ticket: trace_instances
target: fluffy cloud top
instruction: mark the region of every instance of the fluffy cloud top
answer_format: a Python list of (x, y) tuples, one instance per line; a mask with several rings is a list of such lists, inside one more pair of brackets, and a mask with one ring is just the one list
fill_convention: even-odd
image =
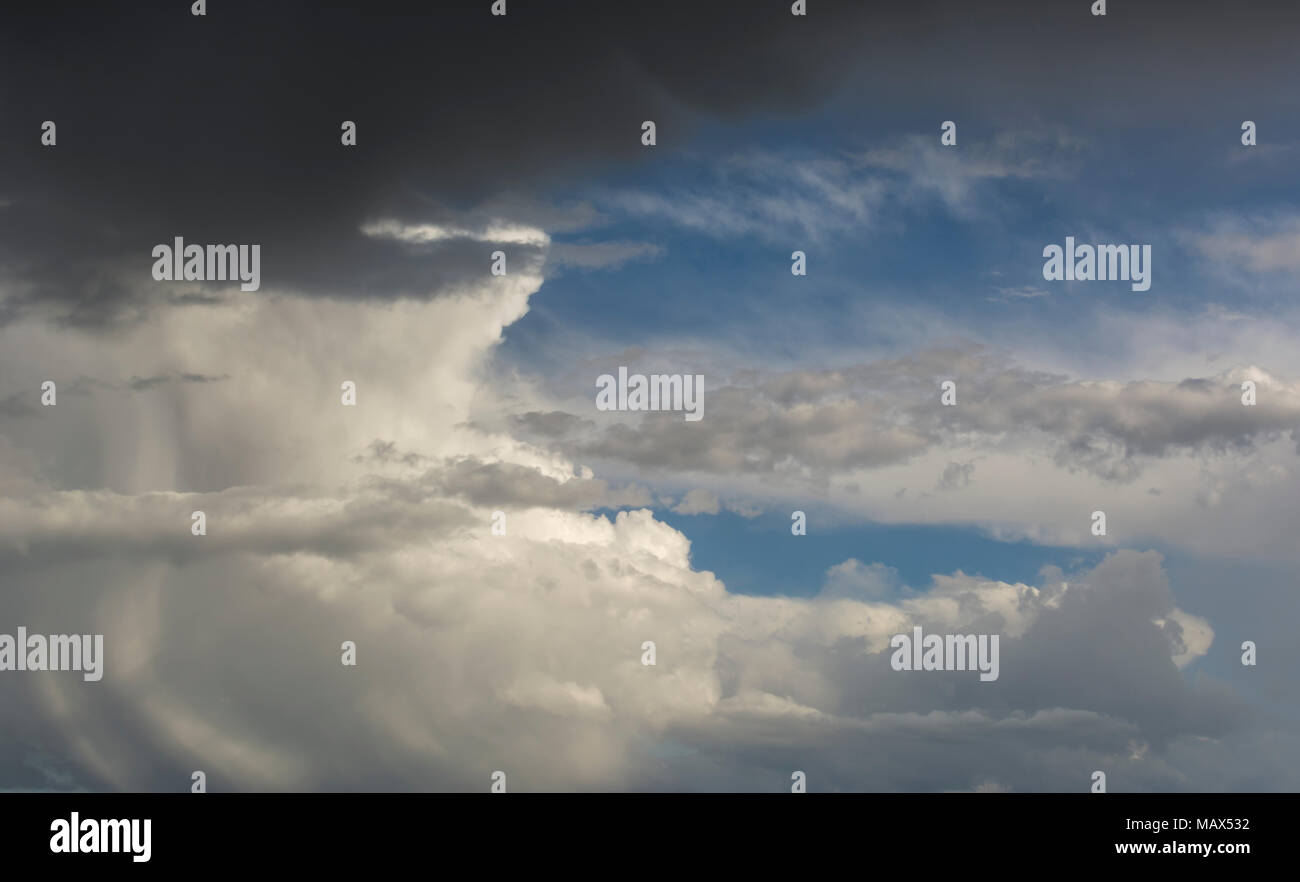
[[(951, 574), (916, 592), (880, 566), (845, 561), (813, 598), (739, 596), (691, 564), (689, 540), (644, 509), (646, 490), (600, 480), (569, 456), (473, 427), (511, 395), (482, 380), (485, 361), (540, 281), (514, 275), (436, 299), (375, 307), (272, 296), (172, 312), (121, 337), (84, 337), (20, 324), (3, 330), (4, 370), (18, 396), (44, 376), (104, 378), (55, 406), (5, 418), (2, 619), (38, 630), (105, 633), (107, 676), (96, 685), (50, 675), (1, 681), (6, 723), (20, 744), (5, 768), (11, 782), (176, 790), (200, 767), (215, 789), (482, 789), (493, 769), (507, 770), (513, 789), (776, 789), (796, 767), (839, 789), (950, 788), (1077, 789), (1094, 767), (1127, 769), (1134, 787), (1178, 787), (1191, 761), (1171, 758), (1188, 739), (1242, 737), (1238, 702), (1219, 684), (1183, 680), (1177, 668), (1207, 651), (1212, 627), (1176, 607), (1158, 554), (1121, 552), (1083, 573), (1045, 572), (1038, 586)], [(872, 375), (900, 380), (899, 364), (842, 373), (801, 373), (721, 392), (708, 424), (749, 452), (810, 431), (812, 461), (827, 466), (871, 457), (847, 432), (899, 409), (915, 415), (896, 456), (949, 430), (991, 431), (973, 418), (948, 427), (920, 401), (855, 399), (857, 385)], [(959, 672), (923, 676), (890, 670), (888, 639), (918, 624), (929, 630), (1002, 634), (1001, 679), (988, 685)], [(1105, 427), (1149, 445), (1234, 437), (1232, 423), (1211, 420), (1218, 387), (1189, 385), (1171, 407), (1187, 418), (1159, 439), (1123, 419)], [(1133, 390), (1078, 387), (973, 360), (997, 389), (1013, 384), (1047, 402), (1084, 401), (1085, 408)], [(220, 383), (160, 383), (140, 392), (116, 377), (224, 376)], [(692, 490), (678, 504), (678, 512), (717, 512), (717, 495)], [(889, 763), (859, 762), (869, 744), (889, 748)], [(356, 381), (358, 405), (342, 406), (337, 382)], [(341, 641), (356, 641), (358, 666), (339, 665)], [(208, 535), (190, 535), (193, 510), (207, 512)], [(641, 664), (643, 642), (656, 643), (657, 665)], [(725, 467), (723, 452), (682, 454)], [(493, 510), (505, 511), (505, 535), (491, 532)], [(939, 761), (954, 739), (969, 748)], [(1159, 762), (1130, 759), (1150, 747)], [(58, 342), (58, 364), (40, 357)]]

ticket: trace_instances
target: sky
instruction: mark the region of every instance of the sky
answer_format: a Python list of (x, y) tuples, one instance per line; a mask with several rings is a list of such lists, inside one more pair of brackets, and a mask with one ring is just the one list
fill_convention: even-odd
[[(511, 791), (788, 791), (798, 771), (811, 791), (1088, 791), (1101, 770), (1110, 791), (1291, 791), (1300, 787), (1299, 626), (1300, 400), (1300, 208), (1291, 172), (1300, 153), (1294, 7), (1257, 3), (1069, 3), (810, 3), (802, 17), (786, 1), (611, 3), (471, 1), (353, 7), (213, 1), (199, 17), (184, 3), (72, 4), (8, 14), (0, 35), (0, 634), (104, 634), (104, 675), (0, 669), (0, 790), (184, 791), (200, 769), (210, 791), (486, 791), (501, 770)], [(892, 636), (923, 632), (1000, 636), (999, 675), (894, 669)], [(703, 377), (701, 416), (600, 409), (599, 376), (638, 372)], [(260, 284), (155, 278), (153, 248), (174, 242), (260, 246)], [(1150, 284), (1045, 279), (1045, 247), (1078, 243), (1150, 246)]]

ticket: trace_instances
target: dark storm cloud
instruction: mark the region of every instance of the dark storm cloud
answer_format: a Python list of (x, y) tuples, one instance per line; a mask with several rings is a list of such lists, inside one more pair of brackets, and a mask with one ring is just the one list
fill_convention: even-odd
[[(793, 38), (784, 18), (699, 9), (692, 4), (645, 7), (588, 3), (512, 3), (507, 19), (492, 18), (485, 3), (378, 5), (326, 9), (317, 4), (221, 3), (201, 19), (189, 15), (188, 4), (157, 3), (127, 8), (76, 6), (10, 22), (0, 53), (6, 161), (0, 174), (0, 253), (7, 320), (44, 303), (63, 321), (92, 326), (138, 314), (138, 303), (161, 296), (150, 275), (150, 248), (180, 235), (190, 243), (260, 243), (267, 285), (319, 294), (372, 297), (426, 294), (486, 273), (488, 248), (453, 242), (448, 253), (359, 236), (360, 225), (379, 216), (415, 221), (443, 218), (515, 189), (528, 192), (549, 176), (591, 172), (595, 163), (638, 158), (641, 120), (655, 118), (666, 141), (679, 141), (691, 115), (801, 101), (822, 86), (832, 58), (847, 58), (848, 40), (832, 31), (839, 14), (821, 16)], [(831, 41), (805, 62), (785, 69), (776, 62), (824, 39)], [(39, 124), (48, 118), (59, 126), (54, 150), (39, 146)], [(342, 120), (358, 123), (358, 147), (344, 149), (339, 140)]]
[[(1122, 95), (1127, 113), (1178, 113), (1189, 101), (1253, 99), (1256, 113), (1295, 99), (1274, 90), (1261, 106), (1261, 78), (1290, 62), (1290, 38), (1274, 7), (1267, 18), (1204, 3), (1120, 5), (1103, 19), (1088, 15), (1088, 4), (844, 3), (820, 0), (805, 18), (790, 16), (788, 2), (513, 2), (505, 18), (492, 17), (484, 0), (456, 3), (375, 3), (337, 8), (310, 3), (223, 2), (194, 18), (186, 3), (48, 4), (38, 13), (8, 13), (0, 46), (0, 322), (40, 309), (62, 322), (91, 327), (140, 316), (155, 303), (204, 302), (214, 291), (193, 292), (184, 300), (151, 280), (149, 249), (180, 234), (190, 243), (261, 243), (266, 283), (273, 289), (352, 297), (429, 296), (485, 271), (484, 247), (440, 254), (357, 235), (360, 224), (378, 216), (425, 222), (490, 205), (516, 222), (543, 223), (548, 192), (619, 163), (644, 162), (639, 123), (657, 121), (661, 152), (683, 147), (697, 122), (716, 116), (731, 124), (752, 113), (792, 119), (842, 90), (875, 113), (917, 113), (920, 102), (942, 101), (989, 116), (1021, 113), (1029, 105), (1039, 117), (1116, 116), (1110, 100)], [(48, 118), (58, 124), (58, 147), (39, 146), (39, 125)], [(358, 147), (339, 145), (341, 121), (358, 123)]]

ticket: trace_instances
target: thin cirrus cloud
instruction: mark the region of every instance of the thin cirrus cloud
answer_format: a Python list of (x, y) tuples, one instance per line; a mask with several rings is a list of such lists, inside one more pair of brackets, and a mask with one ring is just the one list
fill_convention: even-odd
[(1300, 271), (1300, 217), (1290, 214), (1273, 214), (1260, 217), (1244, 217), (1236, 215), (1220, 215), (1210, 220), (1207, 230), (1199, 232), (1184, 232), (1183, 237), (1200, 255), (1211, 261), (1256, 274), (1277, 273), (1295, 274)]

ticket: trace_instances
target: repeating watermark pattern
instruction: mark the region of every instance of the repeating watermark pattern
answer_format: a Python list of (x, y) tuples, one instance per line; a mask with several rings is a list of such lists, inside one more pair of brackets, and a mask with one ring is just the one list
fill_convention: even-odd
[(703, 418), (704, 376), (700, 375), (629, 374), (627, 366), (619, 366), (618, 375), (602, 374), (596, 380), (597, 392), (595, 403), (599, 411), (684, 411), (684, 419), (689, 422), (698, 421)]
[(890, 647), (896, 649), (889, 662), (894, 671), (979, 671), (979, 681), (984, 682), (996, 681), (999, 676), (999, 635), (974, 634), (958, 635), (923, 634), (921, 626), (915, 626), (912, 634), (895, 634), (890, 641)]
[[(365, 232), (367, 246), (383, 246), (382, 258), (423, 260), (412, 272), (368, 273), (377, 289), (391, 283), (393, 290), (359, 292), (322, 284), (320, 301), (298, 313), (286, 313), (288, 329), (302, 327), (303, 348), (273, 363), (272, 383), (253, 370), (236, 398), (239, 413), (262, 419), (283, 400), (303, 422), (303, 439), (277, 435), (301, 460), (312, 460), (311, 443), (344, 439), (296, 472), (299, 462), (261, 463), (246, 472), (236, 467), (241, 451), (222, 451), (217, 464), (203, 462), (192, 448), (169, 459), (160, 473), (128, 466), (121, 481), (120, 458), (135, 464), (151, 458), (171, 440), (163, 433), (174, 426), (200, 427), (206, 444), (215, 428), (223, 429), (229, 400), (205, 399), (201, 408), (158, 391), (174, 378), (206, 382), (220, 370), (219, 360), (230, 351), (242, 358), (254, 358), (237, 345), (226, 349), (230, 338), (199, 341), (188, 361), (182, 346), (158, 345), (147, 357), (132, 353), (111, 367), (121, 375), (101, 381), (90, 356), (37, 363), (44, 340), (38, 334), (13, 338), (30, 347), (32, 364), (14, 372), (13, 388), (0, 395), (0, 502), (29, 493), (49, 533), (71, 523), (73, 537), (90, 534), (94, 548), (111, 546), (119, 534), (95, 532), (98, 509), (84, 518), (83, 509), (98, 506), (113, 512), (119, 484), (140, 488), (143, 502), (124, 510), (141, 532), (157, 524), (159, 536), (137, 543), (144, 554), (208, 560), (235, 547), (249, 557), (264, 553), (276, 560), (256, 574), (268, 584), (282, 575), (327, 573), (336, 563), (354, 567), (359, 578), (372, 558), (384, 557), (394, 594), (377, 594), (373, 600), (411, 620), (458, 624), (479, 612), (441, 584), (415, 602), (399, 595), (406, 565), (422, 590), (430, 572), (450, 583), (469, 583), (506, 637), (501, 644), (530, 655), (521, 666), (515, 658), (487, 659), (474, 680), (485, 696), (489, 678), (527, 669), (516, 684), (496, 694), (509, 697), (511, 717), (528, 723), (528, 713), (548, 722), (536, 728), (539, 740), (566, 714), (594, 726), (593, 721), (619, 718), (617, 728), (644, 733), (631, 714), (647, 708), (648, 720), (668, 719), (701, 696), (708, 702), (735, 701), (742, 710), (757, 707), (773, 718), (824, 715), (819, 698), (838, 695), (820, 668), (794, 668), (817, 663), (823, 655), (796, 641), (878, 640), (912, 617), (941, 628), (1001, 628), (1014, 639), (1010, 679), (994, 690), (973, 689), (984, 697), (998, 699), (991, 706), (1012, 709), (1016, 714), (1048, 694), (1052, 682), (1017, 694), (1023, 675), (1033, 676), (1031, 652), (1054, 652), (1022, 637), (1044, 608), (1069, 624), (1066, 616), (1089, 587), (1087, 576), (1068, 575), (1055, 565), (1083, 570), (1088, 555), (1107, 560), (1098, 571), (1124, 554), (1106, 555), (1116, 541), (1108, 538), (1107, 511), (1091, 510), (1088, 533), (1081, 517), (1100, 500), (1121, 518), (1121, 535), (1144, 535), (1154, 519), (1137, 503), (1155, 497), (1173, 500), (1178, 480), (1173, 467), (1129, 494), (1114, 489), (1149, 460), (1191, 448), (1219, 453), (1250, 447), (1257, 433), (1267, 441), (1251, 451), (1260, 466), (1247, 479), (1263, 486), (1273, 476), (1284, 476), (1291, 468), (1275, 447), (1266, 446), (1298, 425), (1300, 393), (1279, 371), (1270, 372), (1240, 356), (1249, 346), (1228, 333), (1204, 351), (1212, 379), (1162, 381), (1050, 377), (1009, 357), (1010, 369), (986, 360), (980, 347), (991, 348), (1003, 331), (989, 332), (986, 338), (914, 350), (912, 341), (937, 327), (900, 313), (900, 336), (868, 341), (872, 348), (887, 352), (875, 363), (851, 362), (830, 346), (838, 345), (832, 334), (816, 338), (826, 348), (809, 345), (809, 340), (757, 340), (758, 359), (741, 346), (695, 346), (699, 337), (682, 333), (676, 340), (666, 332), (653, 343), (665, 353), (709, 353), (694, 363), (711, 372), (711, 422), (683, 431), (676, 418), (591, 419), (587, 397), (590, 387), (578, 391), (578, 414), (562, 411), (553, 389), (562, 386), (565, 400), (586, 377), (619, 361), (639, 361), (644, 369), (655, 357), (641, 348), (645, 342), (612, 335), (596, 341), (600, 361), (567, 362), (555, 375), (524, 377), (502, 394), (501, 375), (483, 371), (487, 348), (505, 338), (504, 329), (534, 307), (528, 303), (544, 281), (565, 275), (552, 267), (571, 268), (575, 273), (619, 267), (629, 256), (668, 251), (639, 231), (626, 237), (636, 241), (574, 241), (591, 230), (616, 229), (622, 234), (642, 217), (661, 219), (674, 230), (707, 233), (709, 243), (742, 241), (746, 250), (729, 256), (739, 264), (752, 258), (758, 287), (771, 286), (794, 302), (808, 305), (809, 319), (846, 325), (860, 317), (855, 307), (845, 308), (838, 287), (851, 277), (837, 254), (848, 251), (830, 221), (859, 222), (867, 244), (878, 254), (889, 237), (907, 225), (928, 223), (941, 213), (943, 234), (1044, 183), (1063, 184), (1083, 172), (1044, 154), (1018, 155), (1021, 142), (1039, 143), (1041, 132), (989, 132), (990, 118), (956, 94), (907, 115), (906, 131), (878, 141), (838, 144), (835, 157), (814, 149), (822, 140), (810, 137), (806, 152), (768, 153), (761, 148), (727, 157), (724, 193), (705, 193), (707, 176), (685, 173), (691, 128), (676, 109), (675, 89), (645, 89), (616, 114), (590, 114), (602, 128), (590, 141), (612, 149), (610, 155), (633, 155), (641, 165), (665, 176), (670, 192), (653, 193), (645, 183), (634, 193), (616, 176), (579, 193), (593, 204), (533, 201), (534, 193), (488, 193), (483, 203), (444, 202), (432, 180), (427, 201), (421, 189), (426, 179), (414, 174), (386, 193), (403, 193), (411, 201), (385, 205), (374, 199), (379, 211), (401, 207), (401, 212), (376, 217), (403, 217), (402, 222), (351, 217), (341, 226)], [(968, 571), (935, 570), (934, 589), (922, 598), (885, 563), (870, 564), (855, 559), (830, 567), (823, 595), (817, 597), (763, 597), (767, 609), (741, 604), (731, 583), (719, 589), (720, 580), (691, 557), (692, 542), (702, 541), (672, 520), (671, 514), (689, 515), (703, 534), (704, 524), (735, 522), (734, 514), (755, 520), (745, 527), (788, 558), (825, 549), (827, 538), (856, 516), (907, 526), (954, 523), (953, 511), (971, 512), (998, 524), (997, 539), (1069, 546), (1079, 554), (1043, 566), (1042, 588), (1000, 582), (985, 591), (987, 580), (964, 582)], [(228, 223), (218, 199), (200, 206), (208, 213), (174, 211), (160, 222), (122, 239), (120, 265), (127, 285), (148, 290), (149, 307), (183, 307), (192, 313), (234, 305), (248, 309), (279, 299), (298, 298), (311, 285), (280, 276), (296, 266), (301, 271), (302, 255), (291, 248), (295, 239), (318, 244), (323, 263), (304, 275), (314, 283), (331, 275), (339, 266), (325, 263), (331, 242), (305, 222), (292, 236), (272, 239), (289, 225), (248, 228), (244, 234), (223, 225)], [(270, 281), (274, 297), (210, 297), (178, 283), (161, 294), (144, 277), (144, 250), (150, 242), (183, 228), (204, 239), (239, 235), (267, 243), (275, 263)], [(381, 630), (380, 617), (340, 618), (301, 645), (327, 687), (344, 691), (374, 686), (369, 679), (377, 671), (401, 670), (388, 664), (395, 647), (410, 648)], [(312, 129), (302, 139), (311, 155), (304, 167), (330, 175), (355, 164), (363, 166), (368, 153), (403, 161), (415, 148), (394, 149), (392, 120), (380, 116), (379, 108), (344, 102), (314, 116)], [(1087, 243), (1072, 234), (1041, 248), (1043, 280), (1051, 282), (1125, 282), (1133, 292), (1150, 292), (1153, 286), (1153, 244)], [(977, 676), (980, 683), (996, 683), (1000, 677), (1000, 633), (926, 633), (920, 624), (889, 638), (890, 668), (897, 672), (964, 672)], [(596, 377), (595, 408), (601, 412), (682, 414), (682, 422), (701, 422), (705, 413), (703, 373), (633, 373), (628, 364)], [(42, 452), (26, 433), (34, 424), (42, 431), (70, 424), (69, 434), (82, 430), (85, 398), (97, 390), (111, 389), (132, 402), (126, 407), (134, 421), (128, 444), (117, 437), (91, 451), (76, 450), (81, 484), (69, 479), (65, 489), (43, 471)], [(242, 292), (262, 291), (261, 244), (188, 244), (181, 235), (152, 247), (154, 282), (237, 283)], [(83, 682), (100, 682), (105, 676), (104, 634), (34, 634), (20, 624), (12, 634), (0, 634), (0, 673), (79, 672)], [(997, 309), (1043, 306), (1045, 312), (1070, 298), (1023, 283), (1036, 272), (1032, 256), (1042, 239), (1092, 230), (1084, 210), (1028, 228), (991, 225), (1000, 235), (1016, 231), (1008, 267), (985, 260), (980, 283), (1008, 293)], [(1144, 581), (1149, 558), (1123, 558), (1110, 584), (1149, 586), (1154, 581), (1164, 608), (1152, 613), (1142, 596), (1143, 631), (1124, 631), (1152, 642), (1162, 653), (1166, 636), (1177, 647), (1171, 662), (1179, 668), (1204, 654), (1215, 634), (1206, 622), (1165, 602), (1173, 592), (1159, 578)], [(152, 859), (150, 818), (83, 818), (78, 811), (50, 823), (49, 851), (54, 854), (131, 854), (133, 862), (148, 863)], [(1300, 264), (1293, 256), (1296, 220), (1283, 217), (1283, 233), (1258, 236), (1252, 221), (1228, 216), (1195, 252), (1204, 259), (1226, 254), (1260, 272), (1294, 273)], [(88, 125), (65, 107), (34, 102), (12, 130), (22, 150), (50, 166), (78, 157), (86, 149)], [(1257, 147), (1257, 121), (1240, 117), (1249, 107), (1233, 107), (1212, 117), (1207, 126), (1209, 150), (1246, 169), (1261, 160), (1273, 161), (1289, 147), (1286, 131), (1262, 116), (1271, 143), (1242, 154), (1230, 141), (1232, 120), (1240, 119), (1240, 146)], [(1151, 238), (1162, 253), (1162, 284), (1157, 292), (1178, 291), (1192, 265), (1184, 241), (1195, 237), (1190, 227), (1170, 232), (1142, 213), (1142, 226), (1126, 231), (1127, 217), (1106, 219), (1101, 235), (1089, 238)], [(391, 339), (398, 338), (405, 310), (411, 303), (430, 307), (420, 318), (431, 317), (418, 357), (401, 350), (387, 363), (351, 324), (342, 335), (330, 324), (383, 312), (374, 335), (383, 335), (382, 356)], [(1120, 769), (1122, 790), (1149, 786), (1162, 772), (1124, 763), (1103, 749), (1053, 779), (1066, 788), (1078, 789), (1089, 763)], [(560, 634), (560, 630), (524, 630), (510, 613), (544, 592), (549, 613), (557, 605), (574, 626), (539, 650), (534, 634)], [(506, 758), (525, 790), (541, 789), (540, 764), (502, 748), (485, 761), (482, 755), (456, 759), (469, 771), (469, 787), (481, 794), (481, 770)], [(952, 709), (940, 702), (963, 693), (977, 677), (902, 679), (884, 674), (878, 651), (868, 657), (874, 673), (897, 685), (934, 687), (920, 693), (938, 713)], [(1051, 520), (1043, 528), (1022, 519), (987, 487), (1001, 481), (1041, 488), (1049, 503), (1034, 511), (1042, 520)], [(1070, 13), (1084, 32), (1110, 41), (1126, 25), (1127, 3), (1117, 7), (1117, 19), (1096, 23), (1092, 18), (1107, 16), (1107, 0), (1078, 0)], [(94, 308), (61, 320), (70, 328), (99, 320), (97, 310), (116, 296), (116, 286), (105, 283), (100, 289), (78, 266), (66, 286)], [(780, 513), (797, 501), (818, 512), (819, 532), (790, 552), (779, 541), (785, 525)], [(488, 27), (496, 40), (543, 17), (516, 4), (516, 20), (485, 25), (485, 7), (495, 21), (508, 15), (507, 0), (483, 0), (475, 6), (478, 27)], [(375, 714), (382, 726), (401, 731), (406, 744), (450, 749), (472, 742), (450, 730), (437, 741), (410, 737), (424, 714)], [(217, 506), (218, 534), (198, 545), (183, 539), (183, 509), (198, 503)], [(237, 789), (248, 773), (236, 761), (270, 768), (254, 750), (204, 754), (219, 757), (218, 789)], [(813, 33), (824, 12), (806, 0), (788, 2), (795, 21), (767, 15), (764, 27), (775, 21), (787, 36)], [(664, 152), (636, 150), (636, 116), (655, 116), (671, 133)], [(339, 674), (328, 659), (338, 644), (341, 667), (358, 667), (357, 641), (334, 643), (338, 633), (357, 633), (356, 621), (366, 622), (363, 637), (375, 653), (366, 670)], [(992, 436), (1006, 437), (1021, 428), (1062, 443), (1046, 450), (1039, 445), (1019, 462), (1003, 442), (986, 442)], [(1222, 632), (1229, 647), (1240, 640), (1242, 668), (1256, 668), (1258, 645), (1241, 637), (1248, 632), (1267, 642), (1268, 630), (1253, 622)], [(110, 630), (116, 655), (113, 674), (135, 667), (126, 649), (153, 649), (140, 635)], [(445, 558), (410, 554), (399, 546), (403, 535), (459, 543)], [(933, 254), (925, 248), (898, 248), (896, 266), (863, 262), (860, 270), (913, 281), (903, 273), (917, 254)], [(20, 570), (52, 546), (43, 534), (21, 535), (13, 543)], [(1244, 672), (1235, 667), (1227, 672), (1254, 685), (1269, 683), (1287, 649), (1271, 642), (1270, 666)], [(812, 759), (802, 750), (753, 767), (769, 770), (749, 781), (764, 781), (780, 790), (783, 766)], [(227, 10), (214, 6), (214, 22), (183, 22), (187, 4), (193, 17), (207, 17), (206, 0), (180, 4), (172, 11), (189, 32), (208, 30)], [(28, 288), (17, 286), (0, 296), (0, 332), (16, 320)], [(597, 474), (599, 467), (626, 461), (642, 469), (635, 480), (643, 483), (616, 488), (608, 474)], [(914, 276), (921, 294), (947, 290), (955, 263), (937, 262), (936, 279)], [(177, 799), (186, 766), (200, 756), (161, 766), (161, 783)], [(975, 789), (999, 789), (1005, 779), (1020, 788), (1021, 780), (989, 767), (987, 754)], [(1253, 318), (1211, 303), (1203, 317), (1241, 324), (1247, 341)], [(1066, 152), (1090, 133), (1069, 131), (1067, 122), (1047, 139)], [(289, 379), (269, 408), (243, 392)], [(827, 770), (844, 768), (818, 759), (814, 771), (822, 791), (843, 787)], [(635, 673), (638, 645), (641, 668), (657, 667), (657, 641), (642, 639), (649, 630), (669, 648), (663, 670)], [(769, 192), (745, 191), (752, 168), (780, 183)], [(463, 696), (441, 683), (429, 691), (433, 701), (446, 699), (445, 707), (461, 707)], [(394, 537), (392, 554), (366, 555), (363, 544), (376, 536)], [(657, 120), (639, 123), (639, 146), (657, 148)], [(808, 536), (806, 511), (790, 511), (790, 535)], [(207, 537), (205, 510), (192, 510), (191, 537)], [(798, 769), (790, 774), (790, 793), (807, 794), (808, 774)], [(1107, 772), (1095, 769), (1088, 778), (1091, 793), (1107, 793)], [(1163, 509), (1188, 519), (1202, 514), (1183, 504), (1190, 492)], [(326, 526), (308, 542), (297, 520), (327, 516), (316, 522)], [(143, 327), (141, 341), (172, 338), (152, 337), (149, 308), (131, 316)], [(7, 528), (23, 526), (24, 509), (0, 507)], [(445, 462), (469, 463), (473, 480), (449, 477)], [(190, 794), (207, 794), (208, 773), (192, 770)], [(355, 454), (375, 438), (402, 436), (400, 441), (372, 443), (393, 454)], [(23, 475), (10, 483), (8, 470), (32, 462), (41, 482)], [(540, 176), (556, 146), (542, 139), (537, 152)], [(490, 771), (491, 794), (507, 793), (504, 771)], [(1194, 497), (1204, 511), (1220, 503), (1218, 490)], [(805, 279), (786, 288), (780, 256), (788, 252), (792, 277)], [(75, 678), (38, 678), (38, 686), (56, 691)], [(584, 593), (565, 609), (565, 583), (578, 583)], [(1133, 760), (1142, 759), (1149, 745), (1139, 738), (1127, 742)], [(599, 748), (602, 763), (621, 753), (594, 737), (589, 743)], [(598, 594), (612, 582), (620, 600), (634, 598), (625, 608)], [(80, 694), (90, 700), (115, 696), (115, 684)], [(355, 529), (336, 556), (325, 548), (355, 524)], [(1128, 829), (1169, 830), (1168, 822), (1130, 822)], [(367, 387), (367, 407), (358, 409), (358, 381), (341, 377), (360, 376)], [(1119, 720), (1114, 707), (1086, 708), (1098, 718)], [(422, 363), (425, 353), (444, 348), (456, 357)], [(346, 590), (320, 593), (344, 610)], [(368, 196), (346, 178), (336, 193)], [(653, 745), (670, 758), (688, 755), (675, 745)], [(1084, 480), (1104, 474), (1104, 481), (1068, 497)], [(34, 387), (38, 381), (40, 408), (55, 408), (63, 391), (63, 403), (56, 412), (33, 407)], [(368, 150), (356, 149), (362, 112)], [(1150, 298), (1129, 298), (1122, 290), (1114, 302), (1150, 304)], [(589, 653), (575, 660), (563, 655), (573, 643)], [(1157, 659), (1161, 676), (1172, 670), (1158, 651), (1146, 655)], [(0, 192), (0, 218), (16, 203)], [(307, 338), (318, 336), (331, 342), (310, 352)], [(52, 452), (59, 469), (71, 460), (63, 449)], [(697, 355), (669, 355), (673, 369)], [(237, 427), (229, 432), (232, 445), (250, 434)], [(809, 280), (809, 252), (814, 253), (819, 274)], [(360, 264), (371, 251), (341, 252)], [(961, 149), (958, 149), (958, 123), (947, 116), (963, 115)], [(878, 478), (891, 484), (883, 493), (868, 485)], [(413, 446), (405, 457), (392, 453), (395, 444)], [(114, 469), (94, 469), (95, 461), (113, 459)], [(513, 512), (515, 533), (507, 537), (507, 511)], [(405, 375), (417, 375), (419, 386), (401, 386)], [(769, 651), (761, 640), (790, 640)], [(633, 58), (628, 68), (658, 70)], [(1220, 483), (1230, 485), (1235, 473), (1225, 468)], [(1156, 421), (1138, 419), (1142, 410), (1158, 413)], [(673, 249), (690, 250), (682, 239), (669, 240)], [(80, 562), (81, 549), (69, 548), (69, 560)], [(302, 366), (315, 372), (308, 379), (295, 376)], [(530, 434), (511, 435), (512, 426), (526, 426)], [(313, 480), (311, 469), (326, 473), (327, 482)], [(382, 310), (365, 298), (382, 294)], [(793, 368), (753, 362), (798, 362)], [(1069, 670), (1070, 659), (1046, 666)], [(1142, 727), (1142, 721), (1120, 720), (1118, 725)], [(943, 508), (962, 495), (961, 509)], [(64, 151), (54, 150), (63, 126)], [(39, 150), (31, 128), (39, 119)], [(462, 445), (483, 442), (473, 455)], [(38, 828), (35, 847), (43, 848), (43, 831)], [(429, 280), (445, 271), (452, 282)], [(934, 142), (934, 120), (940, 120), (938, 145)], [(986, 255), (997, 249), (960, 248)], [(341, 414), (332, 400), (337, 382)], [(469, 646), (465, 641), (445, 640), (447, 646)], [(433, 437), (433, 443), (419, 448), (419, 438)], [(15, 617), (38, 624), (45, 617)], [(1070, 482), (1051, 477), (1070, 471)], [(986, 329), (972, 321), (976, 338)], [(933, 408), (936, 383), (941, 410)], [(678, 303), (668, 303), (663, 313), (672, 314)], [(957, 408), (960, 375), (963, 407)], [(982, 480), (972, 481), (977, 461)], [(690, 27), (693, 19), (683, 18), (678, 27)], [(311, 424), (319, 413), (329, 423)], [(254, 535), (247, 549), (236, 544)], [(504, 573), (501, 585), (487, 579)], [(790, 325), (802, 331), (800, 315)], [(731, 89), (717, 89), (718, 95), (731, 96)], [(308, 219), (309, 211), (299, 211), (298, 220)], [(281, 491), (289, 501), (269, 497)], [(430, 423), (420, 422), (426, 414), (435, 414)]]
[(28, 632), (26, 626), (18, 626), (16, 635), (0, 634), (0, 671), (71, 671), (82, 672), (84, 681), (97, 682), (103, 677), (103, 656), (104, 634), (58, 634), (47, 636)]

